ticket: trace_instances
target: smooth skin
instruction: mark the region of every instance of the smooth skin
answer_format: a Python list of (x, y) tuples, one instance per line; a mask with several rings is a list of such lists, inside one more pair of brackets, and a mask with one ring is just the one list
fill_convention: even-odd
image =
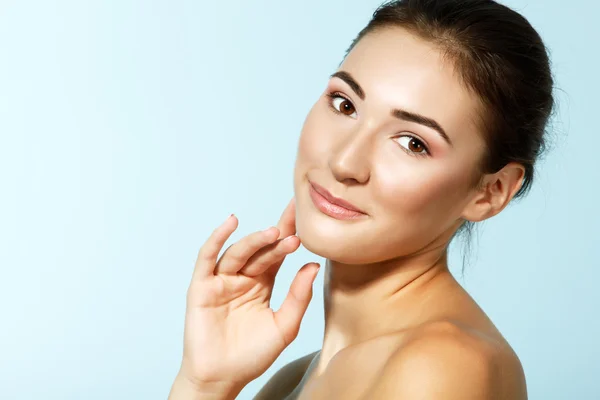
[[(288, 218), (287, 232), (281, 229), (277, 241), (291, 234), (294, 220), (296, 237), (308, 251), (326, 258), (324, 288), (325, 329), (322, 348), (281, 368), (258, 393), (255, 399), (344, 400), (390, 399), (481, 400), (525, 400), (527, 396), (524, 372), (518, 357), (490, 319), (448, 271), (447, 250), (454, 233), (464, 221), (480, 222), (496, 215), (507, 206), (523, 182), (524, 166), (513, 162), (496, 172), (476, 177), (477, 165), (485, 150), (481, 114), (484, 109), (478, 97), (465, 86), (452, 61), (433, 44), (397, 26), (371, 31), (352, 49), (310, 111), (302, 128), (294, 172), (295, 218)], [(310, 288), (316, 272), (309, 264), (301, 269), (282, 308), (275, 314), (267, 306), (275, 274), (282, 260), (298, 243), (276, 253), (268, 239), (259, 235), (235, 245), (234, 258), (226, 254), (217, 262), (215, 256), (233, 227), (227, 222), (204, 246), (188, 297), (184, 361), (174, 386), (172, 399), (230, 399), (245, 385), (265, 371), (295, 336), (311, 296)], [(314, 205), (308, 192), (312, 181), (363, 210), (365, 216), (355, 220), (340, 220), (324, 214)], [(415, 113), (437, 122), (425, 122), (423, 118), (407, 118)], [(254, 258), (269, 260), (255, 265)], [(249, 277), (236, 271), (253, 271)], [(441, 126), (446, 138), (434, 127)]]
[[(506, 207), (522, 184), (525, 169), (519, 163), (510, 163), (499, 171), (484, 175), (479, 184), (473, 177), (485, 147), (480, 116), (483, 109), (479, 98), (465, 87), (451, 60), (433, 44), (397, 27), (390, 27), (367, 34), (350, 52), (308, 114), (300, 138), (294, 174), (294, 184), (297, 207), (297, 234), (306, 249), (326, 258), (324, 295), (325, 329), (322, 347), (315, 362), (289, 397), (302, 400), (335, 399), (494, 399), (519, 400), (527, 397), (523, 370), (517, 356), (489, 318), (449, 272), (447, 257), (448, 244), (463, 221), (482, 221), (496, 215)], [(341, 221), (320, 213), (308, 195), (310, 182), (314, 182), (363, 210), (368, 216), (357, 220)], [(448, 141), (429, 124), (407, 119), (407, 112), (416, 113), (436, 121), (447, 135)], [(283, 398), (289, 394), (260, 392), (259, 398), (272, 399)]]

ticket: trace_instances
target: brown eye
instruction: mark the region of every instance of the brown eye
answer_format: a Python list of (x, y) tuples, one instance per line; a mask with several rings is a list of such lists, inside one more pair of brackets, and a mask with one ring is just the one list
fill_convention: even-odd
[(410, 153), (417, 155), (424, 155), (428, 154), (428, 150), (420, 140), (412, 136), (405, 135), (397, 139), (398, 143)]
[(416, 153), (423, 152), (424, 148), (418, 140), (415, 139), (411, 139), (409, 143), (409, 149), (414, 152), (418, 152)]
[(335, 110), (343, 114), (348, 116), (352, 116), (356, 111), (352, 103), (348, 100), (338, 95), (334, 95), (332, 98), (332, 105)]
[(340, 105), (340, 111), (346, 115), (350, 115), (354, 113), (354, 108), (352, 104), (347, 100), (344, 100)]

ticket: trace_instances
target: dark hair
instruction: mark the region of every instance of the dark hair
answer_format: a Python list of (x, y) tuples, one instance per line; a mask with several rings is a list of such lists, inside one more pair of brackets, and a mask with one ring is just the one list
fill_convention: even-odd
[[(375, 11), (371, 20), (353, 41), (346, 54), (366, 35), (376, 30), (395, 26), (404, 28), (416, 35), (437, 45), (445, 57), (453, 62), (464, 84), (482, 100), (484, 111), (479, 119), (480, 127), (486, 143), (486, 149), (474, 177), (474, 184), (478, 184), (485, 173), (497, 172), (510, 162), (517, 162), (525, 167), (524, 182), (513, 198), (519, 198), (529, 191), (534, 177), (534, 163), (546, 149), (545, 131), (554, 107), (553, 89), (554, 85), (547, 49), (538, 33), (524, 17), (510, 8), (491, 0), (398, 0), (384, 3)], [(470, 235), (473, 223), (466, 221), (457, 232), (464, 230)]]

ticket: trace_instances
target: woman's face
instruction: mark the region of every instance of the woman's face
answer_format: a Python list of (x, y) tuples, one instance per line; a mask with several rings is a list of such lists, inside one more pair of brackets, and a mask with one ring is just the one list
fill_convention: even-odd
[[(443, 60), (440, 52), (430, 43), (414, 36), (400, 28), (387, 28), (365, 35), (348, 55), (306, 118), (300, 138), (294, 176), (298, 235), (308, 250), (329, 259), (348, 264), (373, 263), (413, 254), (443, 237), (448, 239), (460, 224), (463, 211), (474, 193), (473, 172), (484, 149), (484, 142), (477, 129), (477, 120), (481, 106), (476, 96), (467, 91), (454, 71), (451, 63)], [(313, 199), (322, 201), (311, 189), (312, 184), (325, 189), (332, 195), (350, 203), (363, 212), (357, 218), (343, 219), (323, 212)]]

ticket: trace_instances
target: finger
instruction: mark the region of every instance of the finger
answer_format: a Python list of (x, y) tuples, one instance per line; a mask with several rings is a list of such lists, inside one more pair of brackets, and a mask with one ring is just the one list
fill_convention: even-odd
[[(284, 258), (270, 266), (264, 273), (266, 275), (273, 280), (273, 285), (277, 274), (283, 263), (285, 259), (285, 256)], [(298, 236), (292, 236), (297, 239), (298, 243), (298, 247), (297, 247), (293, 250), (296, 251), (299, 246), (301, 243), (301, 241)]]
[(192, 279), (202, 278), (212, 275), (216, 266), (218, 255), (226, 241), (237, 228), (238, 222), (237, 218), (232, 214), (221, 225), (215, 229), (200, 249), (196, 261)]
[(300, 245), (300, 241), (298, 237), (292, 235), (284, 239), (280, 239), (271, 245), (265, 247), (257, 252), (251, 257), (243, 268), (238, 272), (248, 276), (257, 276), (261, 274), (278, 263), (280, 266), (288, 254), (292, 253), (298, 249)]
[(232, 274), (237, 274), (246, 264), (251, 257), (258, 251), (276, 241), (280, 231), (276, 227), (272, 227), (265, 230), (253, 233), (243, 238), (231, 246), (224, 252), (215, 269), (215, 273)]
[(274, 313), (275, 322), (284, 336), (284, 340), (287, 346), (297, 337), (299, 330), (301, 321), (312, 298), (312, 285), (318, 273), (319, 268), (319, 264), (315, 263), (307, 263), (298, 272), (291, 285), (289, 292), (279, 310)]
[(279, 240), (295, 234), (296, 230), (295, 212), (296, 210), (295, 197), (292, 198), (283, 212), (277, 225), (277, 227), (280, 231)]

